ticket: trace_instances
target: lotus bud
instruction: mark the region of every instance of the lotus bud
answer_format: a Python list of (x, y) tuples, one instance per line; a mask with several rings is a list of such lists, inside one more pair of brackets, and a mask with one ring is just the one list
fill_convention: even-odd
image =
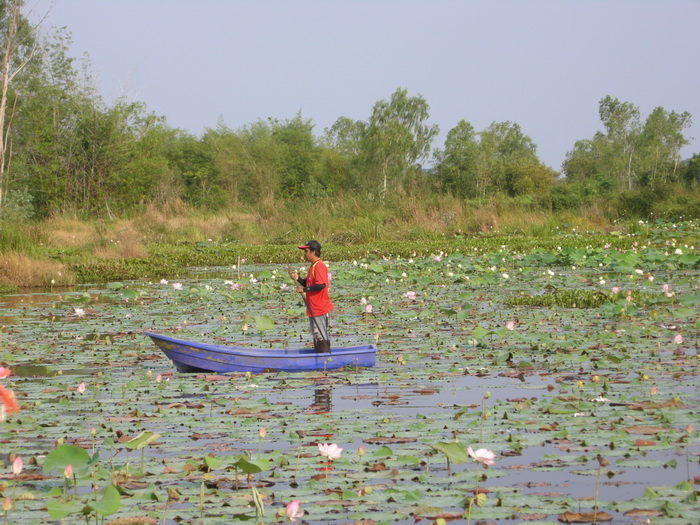
[(21, 456), (16, 456), (11, 465), (11, 472), (15, 475), (17, 475), (21, 473), (23, 466), (23, 462)]

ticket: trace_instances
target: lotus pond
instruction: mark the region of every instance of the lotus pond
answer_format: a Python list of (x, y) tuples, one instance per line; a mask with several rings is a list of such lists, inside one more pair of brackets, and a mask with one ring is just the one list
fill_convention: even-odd
[(13, 391), (20, 408), (0, 424), (1, 479), (5, 518), (11, 523), (236, 523), (282, 523), (293, 519), (306, 523), (529, 522), (698, 523), (700, 518), (697, 488), (700, 466), (698, 362), (700, 254), (671, 231), (661, 229), (630, 249), (613, 248), (596, 239), (579, 248), (512, 250), (507, 243), (495, 249), (472, 248), (468, 242), (450, 252), (401, 257), (386, 253), (355, 261), (331, 262), (334, 346), (376, 342), (378, 349), (376, 368), (309, 372), (215, 375), (178, 373), (142, 332), (146, 330), (191, 340), (275, 348), (304, 346), (308, 338), (304, 309), (282, 266), (253, 264), (193, 269), (187, 279), (156, 282), (133, 281), (0, 297), (0, 362), (14, 372), (2, 382)]

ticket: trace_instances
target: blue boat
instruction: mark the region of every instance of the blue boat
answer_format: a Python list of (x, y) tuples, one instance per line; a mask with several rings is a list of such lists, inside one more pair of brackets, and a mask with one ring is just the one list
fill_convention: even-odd
[(332, 348), (329, 353), (317, 353), (311, 348), (287, 349), (266, 349), (216, 345), (182, 340), (149, 332), (144, 332), (165, 354), (180, 372), (248, 372), (255, 373), (271, 370), (291, 372), (298, 371), (338, 369), (345, 366), (372, 367), (375, 363), (377, 347), (372, 345)]

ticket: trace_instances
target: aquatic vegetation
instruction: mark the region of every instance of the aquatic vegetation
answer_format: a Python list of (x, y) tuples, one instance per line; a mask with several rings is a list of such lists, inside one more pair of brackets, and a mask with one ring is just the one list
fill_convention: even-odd
[[(550, 522), (608, 516), (621, 523), (645, 514), (670, 522), (695, 522), (700, 514), (693, 485), (698, 472), (698, 337), (700, 333), (697, 249), (674, 233), (649, 229), (648, 244), (634, 246), (635, 238), (612, 238), (608, 249), (584, 236), (551, 239), (541, 245), (492, 241), (481, 237), (421, 245), (397, 244), (344, 260), (330, 260), (334, 309), (331, 328), (337, 345), (377, 341), (380, 349), (376, 368), (257, 374), (179, 374), (142, 333), (145, 329), (218, 344), (233, 342), (259, 347), (303, 346), (308, 339), (304, 305), (291, 287), (283, 288), (285, 269), (255, 258), (272, 250), (240, 247), (241, 255), (216, 268), (199, 268), (177, 278), (165, 272), (146, 280), (115, 279), (111, 284), (1, 298), (0, 369), (6, 389), (16, 392), (15, 408), (0, 425), (0, 457), (5, 466), (0, 485), (10, 522), (27, 523), (94, 518), (220, 523), (248, 520), (330, 522), (369, 520), (380, 523), (458, 519)], [(206, 257), (224, 257), (215, 246), (201, 248)], [(560, 302), (533, 304), (537, 298), (557, 295)]]

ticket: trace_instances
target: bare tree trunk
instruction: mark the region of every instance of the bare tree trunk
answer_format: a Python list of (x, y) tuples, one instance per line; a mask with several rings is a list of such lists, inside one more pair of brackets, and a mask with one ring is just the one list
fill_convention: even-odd
[(383, 172), (383, 190), (382, 195), (385, 196), (387, 192), (387, 185), (388, 167), (389, 161), (388, 157), (385, 157), (382, 168)]
[(632, 159), (633, 155), (631, 150), (628, 159), (627, 173), (628, 179), (628, 189), (632, 191)]

